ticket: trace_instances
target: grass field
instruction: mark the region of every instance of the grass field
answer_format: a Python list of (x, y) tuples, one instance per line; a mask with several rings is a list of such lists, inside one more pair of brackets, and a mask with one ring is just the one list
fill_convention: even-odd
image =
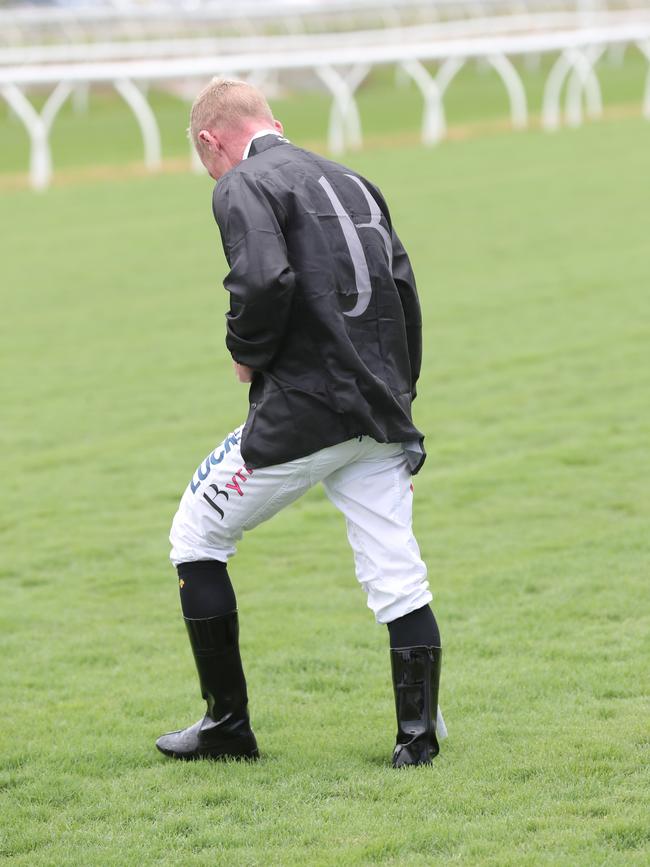
[(558, 134), (503, 134), (436, 148), (377, 148), (347, 160), (382, 186), (419, 278), (425, 321), (425, 361), (415, 419), (428, 435), (429, 460), (416, 481), (416, 530), (430, 573), (445, 651), (441, 701), (451, 735), (433, 767), (397, 773), (389, 767), (394, 725), (386, 630), (375, 625), (355, 580), (342, 521), (319, 489), (245, 539), (230, 569), (238, 595), (252, 716), (264, 758), (255, 765), (167, 762), (152, 746), (158, 734), (199, 718), (201, 705), (168, 557), (167, 531), (177, 500), (200, 458), (245, 416), (247, 395), (232, 376), (222, 337), (224, 263), (210, 215), (210, 181), (186, 175), (60, 186), (39, 197), (23, 190), (0, 196), (2, 232), (2, 542), (0, 632), (0, 857), (15, 865), (434, 865), (642, 865), (650, 858), (648, 819), (648, 561), (650, 394), (648, 272), (650, 127), (640, 120), (622, 120)]

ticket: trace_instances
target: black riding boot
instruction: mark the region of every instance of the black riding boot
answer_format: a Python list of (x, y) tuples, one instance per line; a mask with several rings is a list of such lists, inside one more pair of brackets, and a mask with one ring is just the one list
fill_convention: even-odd
[(238, 620), (237, 611), (228, 614), (204, 619), (185, 619), (198, 673), (203, 697), (207, 703), (207, 712), (204, 718), (189, 728), (163, 735), (156, 742), (157, 748), (166, 755), (181, 759), (211, 758), (215, 759), (232, 757), (254, 759), (259, 757), (255, 736), (251, 730), (247, 708), (247, 689), (238, 644)]
[(394, 767), (428, 764), (440, 752), (436, 734), (436, 726), (441, 660), (441, 648), (419, 646), (391, 649), (391, 662), (398, 728), (397, 739), (392, 761)]

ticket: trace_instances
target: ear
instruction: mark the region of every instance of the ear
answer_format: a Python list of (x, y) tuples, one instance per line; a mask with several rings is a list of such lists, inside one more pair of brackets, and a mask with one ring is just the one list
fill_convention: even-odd
[(202, 129), (198, 135), (198, 140), (204, 145), (210, 149), (215, 150), (220, 150), (220, 144), (217, 138), (208, 130)]
[(282, 134), (283, 134), (283, 127), (282, 123), (278, 120), (274, 120), (274, 126), (276, 130)]

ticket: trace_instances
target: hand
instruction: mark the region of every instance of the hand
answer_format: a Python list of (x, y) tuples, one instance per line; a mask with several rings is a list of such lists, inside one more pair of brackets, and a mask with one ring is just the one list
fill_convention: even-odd
[(249, 383), (252, 381), (254, 372), (252, 369), (245, 365), (240, 364), (233, 360), (233, 363), (235, 374), (239, 382), (245, 383)]

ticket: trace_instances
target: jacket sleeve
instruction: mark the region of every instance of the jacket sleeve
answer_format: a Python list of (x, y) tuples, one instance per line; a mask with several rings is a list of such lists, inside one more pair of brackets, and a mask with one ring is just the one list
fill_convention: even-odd
[(399, 238), (393, 228), (392, 233), (393, 261), (393, 277), (398, 290), (404, 314), (411, 371), (412, 398), (416, 398), (416, 384), (420, 375), (422, 356), (422, 319), (415, 279), (408, 256)]
[(288, 321), (296, 279), (288, 261), (286, 244), (279, 221), (282, 217), (281, 207), (260, 186), (258, 181), (245, 173), (239, 172), (217, 183), (213, 199), (213, 211), (220, 230), (224, 251), (230, 270), (224, 280), (224, 286), (230, 294), (230, 309), (226, 315), (227, 325), (226, 345), (235, 361), (260, 371), (269, 367), (283, 339)]

